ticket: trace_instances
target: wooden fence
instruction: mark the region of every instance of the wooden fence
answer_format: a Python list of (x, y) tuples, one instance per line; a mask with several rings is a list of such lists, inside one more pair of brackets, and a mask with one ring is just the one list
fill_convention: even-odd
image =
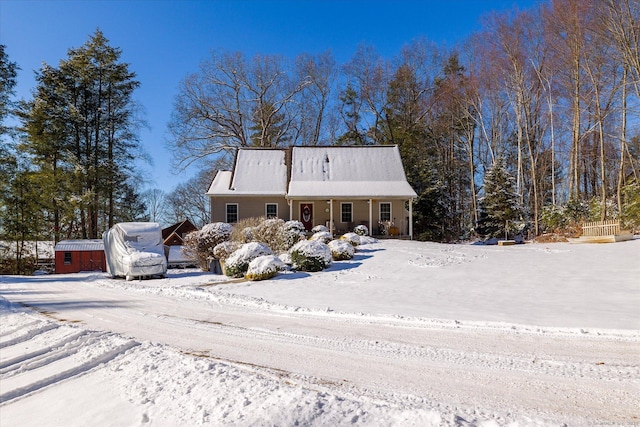
[(582, 225), (583, 236), (595, 236), (597, 237), (602, 236), (615, 235), (620, 234), (620, 224), (618, 220), (608, 220), (606, 221), (587, 222)]

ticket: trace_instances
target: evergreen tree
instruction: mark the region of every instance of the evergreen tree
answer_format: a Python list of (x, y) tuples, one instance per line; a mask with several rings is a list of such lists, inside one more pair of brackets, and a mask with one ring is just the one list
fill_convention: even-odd
[(126, 222), (149, 221), (149, 217), (147, 213), (147, 208), (142, 197), (129, 183), (126, 183), (118, 189), (118, 210), (116, 211), (115, 222)]
[(337, 138), (336, 145), (363, 145), (367, 143), (366, 136), (359, 128), (359, 123), (361, 119), (360, 109), (361, 105), (356, 92), (352, 85), (348, 84), (346, 88), (339, 98), (340, 104), (340, 115), (346, 128), (346, 132), (344, 134)]
[(17, 83), (16, 79), (18, 67), (16, 63), (10, 61), (5, 51), (5, 45), (0, 44), (0, 139), (8, 130), (4, 125), (4, 119), (10, 114), (12, 106), (11, 98), (14, 94), (14, 89)]
[(114, 224), (120, 208), (119, 203), (124, 203), (122, 192), (126, 184), (135, 173), (133, 163), (140, 150), (137, 132), (139, 126), (133, 94), (139, 84), (128, 64), (119, 62), (121, 50), (110, 46), (101, 31), (97, 30), (82, 47), (69, 50), (68, 58), (61, 61), (57, 68), (46, 65), (38, 72), (34, 99), (26, 105), (21, 117), (27, 138), (21, 149), (33, 159), (45, 199), (42, 206), (50, 215), (56, 241), (63, 235), (69, 237), (98, 238), (103, 231)]
[(515, 178), (507, 171), (504, 159), (498, 158), (492, 167), (486, 174), (484, 180), (484, 189), (485, 195), (480, 201), (480, 213), (478, 223), (476, 230), (478, 234), (484, 238), (501, 237), (519, 230), (518, 225), (521, 223), (523, 212), (519, 202), (519, 197), (515, 189)]
[(16, 63), (10, 61), (5, 51), (5, 46), (0, 44), (0, 194), (0, 209), (2, 209), (2, 196), (7, 194), (7, 188), (5, 187), (9, 180), (9, 172), (15, 160), (11, 154), (8, 144), (3, 138), (9, 133), (9, 129), (5, 124), (5, 119), (12, 113), (12, 103), (11, 98), (14, 94), (14, 89), (17, 82), (16, 78), (18, 68)]

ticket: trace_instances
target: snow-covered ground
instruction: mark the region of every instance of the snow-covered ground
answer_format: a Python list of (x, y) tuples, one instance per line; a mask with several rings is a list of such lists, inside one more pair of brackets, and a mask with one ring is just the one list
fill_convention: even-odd
[(167, 279), (128, 282), (93, 273), (25, 277), (0, 276), (0, 426), (169, 425), (490, 425), (638, 425), (640, 414), (640, 239), (627, 242), (600, 245), (530, 244), (507, 247), (439, 244), (389, 240), (360, 246), (353, 260), (337, 262), (321, 273), (283, 273), (268, 281), (246, 282), (191, 270), (170, 270)]

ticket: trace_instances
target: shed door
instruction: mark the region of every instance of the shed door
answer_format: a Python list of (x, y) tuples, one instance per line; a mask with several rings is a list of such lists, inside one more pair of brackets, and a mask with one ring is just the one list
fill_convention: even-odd
[(311, 230), (313, 227), (313, 203), (300, 203), (300, 220), (304, 226), (307, 231)]
[(101, 251), (80, 251), (81, 256), (80, 271), (91, 271), (104, 270), (103, 265), (101, 254)]

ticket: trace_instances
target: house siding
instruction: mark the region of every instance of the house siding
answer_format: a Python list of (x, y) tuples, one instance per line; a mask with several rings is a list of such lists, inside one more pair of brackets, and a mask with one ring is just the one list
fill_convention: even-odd
[[(333, 199), (333, 217), (334, 231), (339, 234), (353, 231), (353, 228), (358, 225), (363, 224), (369, 228), (371, 234), (376, 235), (380, 234), (380, 229), (379, 225), (380, 217), (380, 203), (391, 203), (391, 209), (392, 221), (398, 229), (399, 235), (403, 236), (408, 234), (408, 213), (405, 208), (405, 204), (406, 200), (392, 199), (374, 199), (372, 209), (372, 218), (373, 228), (369, 223), (369, 200)], [(331, 212), (325, 211), (330, 208), (330, 204), (325, 200), (296, 200), (291, 202), (293, 203), (293, 220), (300, 220), (300, 204), (313, 202), (313, 226), (320, 225), (328, 226)], [(352, 203), (353, 209), (353, 220), (350, 224), (341, 222), (340, 207), (341, 203)]]
[(278, 217), (284, 220), (289, 220), (289, 207), (285, 198), (281, 196), (231, 197), (219, 197), (211, 198), (211, 222), (226, 222), (226, 204), (238, 204), (238, 219), (244, 219), (254, 217), (266, 217), (266, 203), (273, 203), (278, 205)]

